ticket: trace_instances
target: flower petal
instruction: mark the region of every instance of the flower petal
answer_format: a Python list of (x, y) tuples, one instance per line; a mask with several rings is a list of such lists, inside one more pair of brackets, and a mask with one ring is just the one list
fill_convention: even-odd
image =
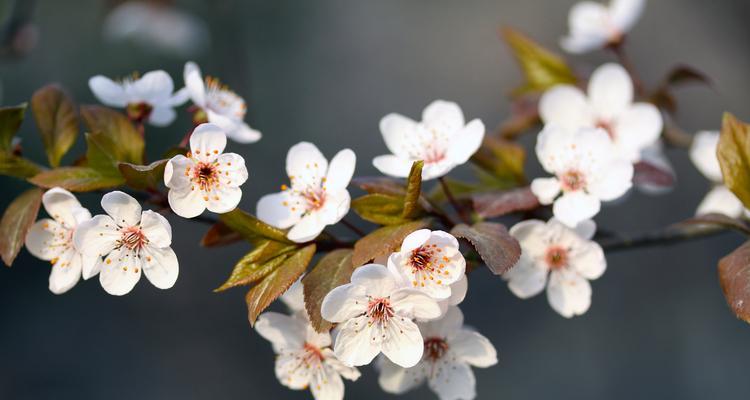
[(226, 136), (224, 131), (217, 125), (209, 123), (205, 123), (197, 126), (192, 133), (190, 137), (190, 145), (192, 156), (204, 162), (212, 162), (217, 159), (218, 155), (223, 152), (226, 146)]
[(302, 243), (310, 241), (314, 239), (322, 232), (326, 225), (326, 224), (321, 218), (321, 212), (313, 211), (302, 217), (292, 228), (287, 234), (287, 238), (298, 243)]
[(427, 372), (421, 364), (411, 368), (403, 368), (395, 364), (384, 357), (378, 359), (380, 374), (378, 380), (380, 386), (385, 392), (393, 394), (403, 394), (423, 384), (427, 376)]
[(322, 353), (326, 359), (326, 363), (330, 365), (344, 378), (352, 381), (356, 381), (362, 375), (357, 368), (351, 367), (346, 365), (336, 358), (334, 353), (330, 348), (322, 349)]
[(142, 261), (143, 271), (147, 279), (156, 287), (160, 289), (168, 289), (174, 286), (179, 274), (179, 266), (177, 256), (171, 247), (159, 248), (149, 245), (144, 248), (144, 258)]
[(570, 11), (568, 17), (568, 22), (570, 31), (570, 35), (562, 40), (561, 46), (567, 51), (573, 53), (583, 53), (603, 46), (609, 39), (610, 32), (608, 28), (609, 14), (609, 10), (603, 4), (591, 1), (582, 1), (573, 6)]
[(580, 222), (573, 228), (577, 235), (583, 239), (590, 240), (594, 236), (597, 227), (595, 221), (588, 219), (590, 220), (585, 220)]
[(544, 266), (535, 262), (528, 254), (522, 254), (517, 264), (502, 276), (508, 281), (508, 287), (514, 295), (522, 299), (526, 299), (536, 295), (544, 289), (547, 282), (548, 269)]
[(217, 168), (220, 175), (220, 180), (221, 184), (235, 187), (239, 187), (247, 181), (248, 177), (248, 172), (246, 167), (244, 158), (236, 153), (223, 153), (217, 159)]
[(356, 155), (351, 149), (344, 149), (337, 153), (332, 159), (328, 168), (325, 184), (326, 190), (334, 191), (337, 190), (346, 189), (353, 175), (356, 164)]
[(101, 75), (98, 75), (91, 78), (88, 83), (90, 89), (96, 98), (101, 102), (106, 105), (114, 107), (124, 107), (128, 104), (129, 100), (128, 96), (123, 87), (123, 86), (106, 77)]
[(100, 257), (107, 255), (114, 249), (116, 243), (121, 237), (116, 224), (110, 216), (106, 215), (98, 215), (89, 220), (79, 225), (75, 231), (73, 238), (75, 248), (85, 256)]
[(284, 351), (294, 351), (303, 347), (305, 342), (305, 326), (300, 319), (275, 312), (265, 312), (259, 316), (254, 326), (255, 330), (264, 338), (273, 344), (274, 350), (278, 353)]
[(367, 294), (373, 297), (388, 297), (397, 287), (394, 278), (384, 265), (372, 264), (368, 264), (355, 269), (351, 277), (351, 283), (362, 286), (367, 289)]
[(447, 308), (442, 317), (426, 322), (422, 322), (418, 324), (420, 331), (425, 338), (437, 337), (442, 338), (451, 338), (463, 327), (464, 319), (463, 313), (461, 312), (460, 308), (453, 306)]
[(49, 280), (49, 290), (55, 294), (61, 294), (66, 292), (72, 288), (80, 280), (82, 267), (81, 256), (74, 249), (70, 249), (61, 254), (57, 262), (53, 264)]
[[(413, 162), (413, 160), (393, 155), (382, 155), (374, 158), (373, 161), (373, 166), (381, 172), (386, 175), (399, 178), (403, 178), (409, 175)], [(425, 175), (423, 170), (423, 179), (425, 179)]]
[(344, 396), (344, 383), (339, 374), (329, 365), (323, 364), (320, 368), (313, 372), (311, 376), (310, 389), (315, 399), (324, 400), (324, 399), (337, 400), (343, 400)]
[(309, 386), (313, 372), (310, 364), (305, 362), (303, 350), (291, 352), (286, 352), (281, 354), (276, 358), (275, 367), (275, 375), (282, 385), (294, 390), (300, 390), (305, 389)]
[(101, 284), (105, 291), (112, 295), (121, 296), (130, 292), (141, 277), (141, 262), (142, 260), (124, 247), (113, 251), (106, 257), (99, 275)]
[(409, 252), (423, 245), (429, 240), (432, 235), (432, 231), (428, 229), (421, 229), (411, 233), (405, 237), (401, 245), (400, 252)]
[(46, 191), (42, 198), (42, 202), (46, 211), (54, 220), (63, 224), (66, 228), (71, 229), (77, 226), (77, 222), (73, 214), (73, 210), (83, 207), (73, 194), (66, 190), (58, 187), (56, 187)]
[(547, 296), (551, 307), (561, 315), (567, 318), (577, 315), (581, 315), (587, 311), (590, 306), (591, 298), (591, 288), (589, 282), (577, 273), (566, 269), (554, 271), (550, 274), (550, 281), (547, 290)]
[(262, 137), (262, 133), (258, 130), (251, 128), (248, 124), (243, 121), (234, 121), (231, 125), (226, 127), (226, 132), (228, 138), (236, 142), (243, 144), (253, 143), (259, 141)]
[(164, 216), (151, 210), (147, 210), (142, 213), (141, 222), (141, 229), (151, 245), (161, 248), (170, 246), (172, 241), (172, 235), (171, 226)]
[(422, 123), (430, 129), (434, 129), (440, 132), (451, 133), (455, 132), (463, 128), (465, 123), (463, 113), (460, 107), (457, 103), (441, 100), (435, 100), (425, 108), (422, 114)]
[[(408, 368), (415, 366), (422, 357), (424, 349), (424, 344), (422, 336), (417, 325), (409, 319), (396, 317), (392, 317), (384, 328), (384, 333), (385, 337), (382, 343), (382, 351), (385, 356), (393, 362), (401, 367)], [(435, 302), (435, 307), (439, 316), (439, 310)]]
[(705, 215), (711, 213), (718, 213), (735, 218), (739, 218), (743, 213), (744, 207), (742, 203), (735, 194), (730, 191), (725, 185), (717, 185), (706, 195), (697, 208), (696, 215)]
[(385, 116), (380, 120), (379, 127), (387, 147), (394, 155), (405, 158), (409, 158), (409, 150), (410, 144), (409, 139), (415, 132), (417, 124), (414, 120), (399, 114), (392, 113)]
[(424, 293), (418, 290), (409, 288), (403, 288), (393, 292), (390, 297), (391, 304), (396, 314), (410, 318), (416, 318), (422, 320), (428, 320), (438, 318), (441, 314), (441, 310), (435, 299)]
[(448, 299), (448, 305), (457, 305), (463, 302), (467, 293), (468, 289), (468, 277), (464, 274), (460, 279), (451, 285), (451, 295)]
[(657, 141), (661, 135), (663, 124), (662, 117), (658, 109), (651, 104), (645, 103), (636, 103), (626, 109), (622, 114), (618, 116), (614, 123), (615, 137), (615, 146), (621, 156), (625, 158), (632, 163), (640, 160), (642, 151)]
[(588, 192), (592, 195), (603, 201), (612, 201), (624, 195), (632, 186), (632, 182), (634, 171), (633, 165), (624, 159), (620, 159), (612, 162), (607, 166), (599, 170), (592, 176), (590, 181), (587, 186)]
[(447, 157), (453, 164), (460, 165), (466, 163), (476, 152), (480, 147), (485, 134), (485, 127), (481, 120), (475, 118), (449, 139), (449, 146), (447, 150)]
[(577, 87), (570, 85), (558, 85), (544, 92), (539, 102), (539, 109), (540, 117), (545, 124), (553, 124), (567, 130), (575, 130), (583, 126), (588, 126), (592, 121), (592, 117), (588, 100), (582, 91)]
[(193, 160), (182, 155), (176, 155), (169, 160), (165, 166), (165, 169), (163, 177), (165, 186), (171, 189), (189, 189), (192, 185), (190, 174), (190, 170), (195, 166), (195, 162)]
[(453, 352), (457, 355), (458, 359), (476, 367), (485, 368), (497, 364), (497, 355), (496, 350), (490, 341), (484, 336), (476, 332), (470, 331), (462, 328), (455, 337), (450, 340), (449, 345)]
[(101, 205), (104, 210), (115, 222), (118, 226), (132, 226), (137, 225), (140, 221), (142, 210), (138, 201), (131, 196), (121, 191), (112, 191), (104, 195), (101, 201)]
[(345, 321), (355, 317), (365, 312), (367, 305), (367, 293), (366, 286), (358, 284), (346, 284), (332, 289), (324, 298), (321, 305), (321, 315), (325, 320), (336, 323)]
[(177, 115), (175, 110), (169, 106), (155, 106), (152, 110), (148, 117), (148, 121), (151, 125), (159, 127), (165, 127), (171, 124), (175, 119)]
[(646, 1), (644, 0), (612, 0), (609, 7), (612, 24), (623, 33), (628, 32), (638, 20), (645, 9)]
[(294, 206), (298, 200), (296, 196), (292, 195), (290, 191), (284, 191), (279, 193), (269, 194), (264, 196), (258, 201), (256, 209), (256, 214), (260, 220), (278, 228), (286, 229), (299, 222), (303, 212), (303, 208)]
[(204, 197), (204, 193), (200, 190), (193, 190), (189, 187), (185, 188), (168, 190), (168, 202), (172, 210), (178, 215), (184, 218), (193, 218), (203, 213), (207, 206), (207, 202)]
[(307, 142), (300, 142), (290, 148), (287, 154), (286, 161), (286, 171), (292, 182), (293, 187), (298, 182), (302, 183), (309, 182), (320, 182), (328, 170), (328, 163), (326, 159), (320, 151), (314, 144)]
[(718, 183), (722, 182), (723, 178), (717, 155), (717, 150), (719, 139), (719, 131), (702, 131), (694, 135), (692, 144), (689, 151), (690, 158), (696, 167), (705, 177), (713, 182)]
[(68, 233), (67, 229), (57, 222), (51, 219), (41, 219), (33, 224), (26, 235), (25, 242), (26, 249), (35, 257), (39, 259), (48, 261), (60, 256), (64, 248)]
[(618, 64), (612, 63), (608, 63), (601, 66), (594, 71), (590, 79), (588, 87), (588, 93), (591, 105), (594, 109), (598, 117), (606, 121), (609, 121), (624, 112), (631, 104), (633, 100), (633, 84), (629, 75), (625, 69)]
[(213, 189), (208, 195), (207, 209), (212, 212), (220, 214), (226, 213), (235, 209), (239, 203), (242, 197), (242, 191), (239, 187), (233, 186), (220, 186)]
[(583, 220), (592, 218), (599, 212), (601, 204), (598, 198), (590, 194), (585, 193), (581, 191), (568, 192), (556, 200), (553, 206), (553, 213), (556, 218), (568, 226), (573, 227)]
[(547, 205), (552, 204), (560, 192), (561, 190), (561, 186), (560, 182), (557, 178), (551, 177), (553, 178), (535, 178), (530, 185), (531, 192), (539, 199), (540, 204)]
[(187, 62), (185, 65), (183, 74), (185, 85), (193, 102), (198, 106), (202, 108), (205, 107), (206, 102), (205, 97), (205, 86), (201, 72), (197, 64), (193, 62)]
[[(377, 324), (369, 325), (367, 316), (362, 316), (356, 318), (348, 319), (339, 326), (339, 331), (334, 344), (334, 353), (337, 359), (349, 366), (359, 366), (368, 364), (380, 353), (381, 345), (379, 341), (372, 339), (380, 336), (379, 332), (373, 332), (381, 325)], [(422, 348), (421, 337), (419, 347)]]
[(162, 70), (146, 72), (141, 78), (134, 81), (132, 85), (133, 93), (139, 100), (144, 101), (152, 105), (156, 105), (170, 99), (174, 90), (174, 85), (172, 79), (169, 74)]
[(476, 396), (476, 382), (474, 374), (470, 367), (464, 363), (452, 362), (446, 361), (438, 368), (436, 373), (428, 379), (428, 385), (438, 396), (441, 400), (456, 399), (474, 399)]
[(603, 250), (599, 244), (592, 241), (587, 240), (574, 248), (570, 255), (569, 265), (575, 269), (583, 277), (590, 280), (598, 279), (606, 270), (606, 260)]
[(82, 276), (84, 280), (87, 280), (98, 274), (101, 270), (102, 265), (103, 261), (101, 257), (97, 255), (89, 254), (82, 254), (78, 253), (81, 255), (82, 263)]
[(574, 54), (581, 54), (604, 47), (607, 43), (609, 39), (603, 33), (589, 34), (580, 34), (563, 37), (560, 42), (560, 46), (569, 53)]

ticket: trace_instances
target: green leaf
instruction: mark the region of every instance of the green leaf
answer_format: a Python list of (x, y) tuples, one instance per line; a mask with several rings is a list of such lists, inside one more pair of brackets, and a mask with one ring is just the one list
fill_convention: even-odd
[(739, 120), (730, 113), (725, 113), (723, 119), (721, 133), (718, 146), (717, 153), (725, 185), (743, 202), (745, 208), (750, 208), (750, 125)]
[(360, 239), (355, 243), (352, 261), (355, 266), (359, 266), (364, 264), (379, 257), (390, 253), (399, 248), (404, 238), (409, 234), (417, 230), (429, 226), (429, 219), (423, 219), (405, 223), (398, 225), (393, 225), (380, 228)]
[(261, 279), (267, 275), (283, 262), (290, 256), (289, 252), (297, 248), (295, 245), (291, 245), (267, 240), (262, 242), (238, 261), (227, 281), (213, 291), (220, 292), (233, 287), (244, 285), (248, 285)]
[(246, 301), (248, 308), (248, 318), (252, 327), (257, 318), (268, 306), (288, 289), (305, 271), (312, 258), (315, 253), (316, 248), (315, 244), (310, 244), (294, 253), (290, 256), (261, 281), (249, 290), (246, 296)]
[(25, 111), (27, 107), (27, 103), (23, 103), (17, 106), (5, 107), (0, 107), (0, 153), (10, 154), (12, 151), (11, 144), (13, 138), (19, 129), (24, 117)]
[(228, 213), (221, 214), (219, 218), (227, 227), (241, 235), (244, 239), (254, 243), (263, 238), (291, 244), (292, 242), (286, 238), (286, 233), (282, 230), (269, 225), (263, 222), (254, 216), (238, 208)]
[(512, 51), (514, 56), (520, 65), (526, 80), (524, 84), (513, 91), (514, 96), (520, 95), (531, 92), (541, 92), (559, 84), (575, 84), (577, 80), (572, 70), (562, 58), (543, 47), (523, 34), (511, 28), (504, 28), (501, 35)]
[(711, 213), (710, 214), (700, 215), (683, 221), (673, 226), (676, 228), (681, 228), (694, 225), (714, 226), (728, 229), (732, 229), (744, 234), (750, 236), (750, 224), (745, 220), (736, 218), (732, 218), (723, 214)]
[(27, 232), (35, 221), (39, 210), (43, 193), (42, 189), (34, 188), (23, 193), (12, 202), (5, 211), (0, 222), (0, 255), (4, 263), (10, 267), (18, 254), (24, 243)]
[(425, 162), (421, 160), (413, 163), (407, 182), (406, 194), (404, 198), (404, 202), (402, 216), (405, 219), (413, 219), (419, 216), (422, 210), (419, 203), (419, 199), (421, 195), (422, 171)]
[(353, 200), (351, 204), (352, 209), (363, 219), (381, 225), (392, 225), (402, 223), (406, 221), (403, 217), (404, 209), (404, 198), (400, 196), (387, 195), (383, 194), (368, 194)]
[(727, 303), (736, 317), (746, 322), (750, 323), (750, 242), (747, 242), (720, 260), (718, 266), (719, 281)]
[(497, 275), (501, 275), (506, 272), (514, 266), (520, 257), (521, 249), (517, 240), (510, 235), (504, 225), (497, 223), (485, 222), (481, 222), (471, 226), (460, 224), (454, 227), (451, 232), (454, 236), (468, 240), (479, 254), (493, 274)]
[(44, 188), (51, 188), (57, 186), (76, 192), (81, 192), (112, 188), (122, 185), (125, 182), (121, 175), (112, 175), (93, 168), (85, 167), (62, 167), (42, 172), (29, 179), (29, 182)]
[(75, 142), (79, 129), (79, 122), (75, 102), (58, 86), (53, 84), (43, 87), (34, 93), (31, 100), (31, 105), (36, 123), (40, 133), (50, 165), (54, 167), (59, 166), (61, 159)]
[(524, 167), (526, 156), (525, 149), (521, 145), (502, 139), (486, 136), (479, 150), (472, 157), (472, 162), (485, 171), (491, 174), (496, 180), (500, 184), (507, 187), (512, 187), (524, 184), (526, 180), (524, 172)]
[(221, 222), (212, 225), (203, 237), (200, 244), (205, 247), (219, 247), (237, 242), (243, 239), (241, 235), (231, 229)]
[(314, 329), (319, 332), (329, 332), (333, 325), (321, 317), (321, 307), (324, 297), (333, 289), (341, 285), (348, 283), (353, 272), (356, 268), (352, 262), (352, 257), (353, 251), (350, 249), (338, 249), (330, 252), (320, 259), (316, 266), (302, 279), (305, 305), (310, 321)]
[(25, 179), (36, 175), (42, 171), (42, 167), (25, 158), (11, 154), (0, 153), (0, 174)]
[(159, 160), (147, 165), (138, 165), (127, 163), (119, 163), (118, 167), (121, 174), (125, 180), (126, 184), (132, 188), (141, 190), (148, 189), (156, 189), (164, 180), (164, 170), (168, 160)]
[(125, 162), (135, 164), (143, 164), (144, 141), (143, 138), (126, 116), (118, 112), (102, 106), (85, 105), (81, 107), (81, 113), (84, 123), (92, 134), (102, 134), (96, 135), (96, 141), (105, 153), (111, 155), (114, 160), (121, 162)]

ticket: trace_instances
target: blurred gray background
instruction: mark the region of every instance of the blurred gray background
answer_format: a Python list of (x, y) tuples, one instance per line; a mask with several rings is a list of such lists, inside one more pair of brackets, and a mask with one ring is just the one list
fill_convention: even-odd
[[(244, 155), (250, 171), (241, 206), (252, 211), (258, 198), (283, 184), (285, 150), (300, 140), (314, 141), (329, 157), (345, 146), (358, 154), (357, 175), (374, 175), (371, 158), (386, 151), (377, 128), (379, 118), (392, 110), (418, 118), (424, 106), (437, 97), (459, 102), (469, 118), (479, 117), (492, 128), (510, 114), (507, 93), (521, 81), (520, 72), (496, 33), (499, 26), (513, 25), (553, 49), (566, 30), (567, 12), (574, 0), (398, 1), (178, 1), (174, 4), (206, 21), (212, 44), (195, 58), (205, 72), (218, 77), (249, 101), (248, 123), (265, 133), (262, 141), (252, 145), (230, 144), (230, 150)], [(47, 291), (48, 265), (23, 251), (12, 268), (0, 267), (0, 399), (22, 399), (309, 398), (309, 392), (290, 392), (274, 378), (272, 348), (248, 326), (243, 288), (216, 295), (210, 291), (219, 285), (248, 246), (243, 244), (211, 250), (197, 246), (206, 226), (170, 216), (175, 234), (174, 247), (180, 259), (180, 277), (173, 290), (158, 291), (143, 278), (130, 295), (120, 298), (107, 295), (95, 280), (80, 283), (66, 295), (56, 296)], [(469, 295), (462, 307), (468, 322), (492, 340), (499, 352), (499, 365), (476, 372), (479, 398), (676, 399), (746, 398), (750, 390), (750, 326), (734, 318), (726, 306), (716, 278), (716, 261), (743, 241), (732, 233), (674, 246), (625, 251), (608, 255), (609, 269), (593, 286), (593, 308), (583, 316), (568, 321), (551, 310), (543, 294), (525, 302), (514, 297), (501, 280), (482, 269), (471, 274)], [(750, 119), (750, 54), (748, 50), (750, 3), (743, 0), (660, 0), (649, 2), (645, 14), (629, 38), (628, 49), (646, 84), (655, 85), (670, 67), (684, 61), (707, 73), (714, 81), (714, 89), (694, 86), (677, 91), (681, 107), (676, 119), (685, 130), (718, 129), (722, 112), (728, 109), (744, 120)], [(91, 0), (59, 1), (37, 1), (32, 14), (37, 45), (22, 58), (3, 55), (0, 73), (3, 106), (27, 101), (34, 90), (49, 82), (61, 82), (81, 104), (96, 102), (86, 85), (89, 77), (98, 73), (113, 77), (163, 68), (181, 85), (184, 57), (168, 55), (127, 43), (102, 40), (102, 22), (111, 3)], [(602, 228), (634, 234), (644, 232), (690, 217), (710, 185), (691, 165), (683, 150), (667, 152), (678, 173), (678, 186), (669, 194), (656, 197), (634, 193), (626, 203), (605, 208), (596, 220)], [(190, 122), (183, 110), (179, 121), (167, 129), (147, 128), (150, 159), (181, 139)], [(346, 384), (347, 398), (393, 398), (379, 390), (375, 370), (365, 366), (360, 381)], [(31, 119), (21, 127), (25, 153), (41, 162), (45, 159)], [(8, 178), (0, 178), (2, 208), (27, 185)], [(570, 58), (582, 73), (612, 58), (606, 53)], [(101, 212), (95, 195), (84, 195), (83, 199), (94, 213)], [(532, 153), (527, 164), (532, 177), (541, 171)], [(402, 397), (433, 398), (425, 388)], [(84, 150), (80, 139), (66, 161)]]

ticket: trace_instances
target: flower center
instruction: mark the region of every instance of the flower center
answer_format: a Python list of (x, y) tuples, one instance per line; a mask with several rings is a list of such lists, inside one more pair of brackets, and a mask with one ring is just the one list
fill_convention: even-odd
[(449, 347), (446, 341), (442, 338), (432, 337), (424, 340), (424, 357), (433, 362), (434, 362), (442, 358), (446, 353)]
[(568, 261), (568, 251), (564, 248), (560, 246), (553, 246), (549, 248), (548, 247), (545, 259), (550, 269), (558, 269), (563, 267), (567, 265)]
[(144, 247), (144, 246), (150, 242), (140, 228), (135, 226), (120, 229), (121, 237), (117, 243), (117, 247), (124, 247), (130, 250), (138, 250)]
[(303, 347), (305, 352), (305, 359), (309, 362), (322, 362), (325, 358), (322, 352), (318, 347), (306, 342)]
[(560, 178), (562, 189), (566, 191), (575, 191), (580, 190), (585, 188), (586, 184), (585, 176), (580, 171), (576, 170), (569, 170), (563, 174)]
[(151, 105), (145, 102), (138, 103), (131, 103), (127, 105), (126, 110), (127, 117), (132, 121), (137, 123), (141, 123), (149, 117), (153, 109)]
[(388, 298), (375, 298), (370, 300), (367, 309), (366, 314), (370, 319), (370, 324), (378, 323), (381, 324), (386, 323), (394, 315), (394, 311), (392, 307)]
[(320, 190), (309, 189), (302, 194), (302, 197), (306, 200), (307, 204), (307, 209), (310, 211), (318, 210), (324, 205), (325, 199), (325, 191)]
[(213, 111), (239, 120), (244, 119), (246, 112), (246, 105), (243, 99), (231, 90), (227, 85), (223, 84), (216, 78), (207, 75), (204, 80), (205, 82), (207, 95), (206, 97), (207, 101), (206, 106)]
[(602, 129), (606, 131), (609, 136), (611, 140), (616, 140), (616, 133), (613, 126), (609, 121), (604, 120), (600, 120), (595, 124), (596, 128)]
[(411, 268), (411, 273), (415, 276), (411, 284), (415, 287), (424, 287), (426, 282), (431, 281), (438, 285), (443, 285), (441, 275), (449, 276), (449, 271), (444, 271), (446, 264), (444, 264), (450, 260), (443, 255), (442, 259), (438, 253), (442, 252), (442, 248), (438, 248), (436, 244), (426, 244), (413, 250), (407, 262), (407, 266)]
[(212, 187), (218, 184), (219, 176), (215, 163), (199, 162), (193, 169), (193, 182), (204, 191), (210, 191)]

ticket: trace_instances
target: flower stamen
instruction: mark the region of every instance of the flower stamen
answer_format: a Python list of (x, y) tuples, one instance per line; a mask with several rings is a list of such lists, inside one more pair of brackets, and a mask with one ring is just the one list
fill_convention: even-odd
[(548, 248), (546, 254), (545, 259), (550, 269), (559, 269), (565, 267), (568, 263), (568, 250), (560, 246), (553, 246)]

